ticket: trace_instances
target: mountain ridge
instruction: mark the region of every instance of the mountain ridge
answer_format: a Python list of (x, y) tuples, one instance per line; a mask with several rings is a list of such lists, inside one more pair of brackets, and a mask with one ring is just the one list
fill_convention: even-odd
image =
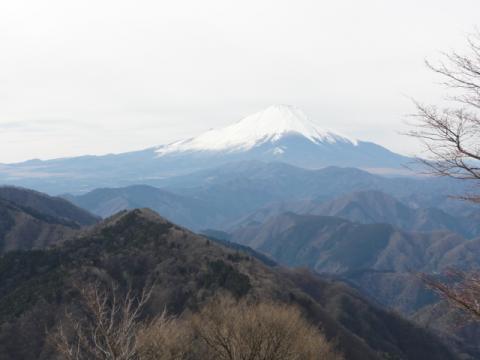
[(86, 226), (95, 224), (99, 219), (84, 209), (73, 204), (60, 197), (53, 197), (37, 191), (20, 187), (12, 186), (0, 186), (0, 199), (6, 200), (24, 208), (28, 208), (59, 219), (67, 222), (71, 222), (79, 226)]
[(454, 215), (438, 208), (430, 207), (411, 207), (392, 196), (378, 190), (362, 190), (344, 194), (330, 200), (324, 201), (312, 199), (298, 200), (269, 204), (242, 218), (232, 225), (231, 229), (240, 228), (245, 225), (265, 222), (270, 218), (289, 211), (303, 215), (315, 215), (339, 217), (354, 222), (365, 224), (386, 223), (406, 231), (427, 232), (444, 230), (456, 233), (467, 238), (473, 238), (480, 235), (480, 229), (471, 218), (477, 213), (466, 215)]
[(389, 224), (362, 224), (331, 216), (303, 215), (292, 213), (284, 213), (270, 219), (265, 223), (239, 229), (231, 234), (230, 241), (249, 246), (270, 256), (282, 264), (289, 266), (307, 266), (320, 273), (340, 274), (367, 269), (383, 271), (440, 271), (449, 267), (465, 268), (473, 264), (472, 259), (480, 254), (478, 247), (480, 239), (467, 240), (460, 236), (447, 231), (440, 231), (429, 233), (419, 233), (400, 230)]
[(369, 304), (358, 293), (342, 284), (326, 282), (312, 274), (300, 273), (282, 268), (270, 267), (238, 249), (232, 249), (170, 223), (150, 210), (139, 209), (120, 213), (89, 230), (80, 237), (53, 249), (10, 253), (0, 259), (0, 341), (0, 359), (22, 358), (26, 360), (51, 359), (51, 351), (45, 337), (46, 331), (62, 321), (65, 305), (76, 302), (76, 293), (72, 285), (94, 280), (115, 281), (123, 290), (140, 288), (153, 277), (155, 282), (150, 301), (144, 310), (145, 314), (157, 315), (167, 308), (171, 313), (180, 314), (184, 311), (194, 311), (214, 296), (226, 292), (239, 298), (272, 301), (299, 306), (314, 325), (321, 324), (327, 338), (335, 338), (349, 360), (377, 360), (389, 357), (419, 360), (430, 354), (437, 359), (455, 359), (454, 355), (431, 334), (394, 315)]
[(55, 198), (31, 190), (14, 187), (0, 187), (0, 254), (15, 250), (26, 250), (42, 248), (56, 245), (77, 234), (81, 229), (96, 224), (99, 219), (82, 209), (60, 198)]
[[(304, 212), (315, 210), (325, 202), (334, 201), (343, 196), (349, 197), (351, 192), (378, 191), (388, 194), (399, 202), (406, 211), (402, 218), (403, 223), (398, 223), (395, 209), (387, 211), (390, 217), (385, 221), (409, 230), (435, 230), (445, 228), (456, 231), (460, 229), (460, 225), (455, 223), (456, 219), (466, 219), (461, 222), (471, 224), (460, 233), (473, 237), (477, 232), (474, 209), (461, 202), (446, 197), (442, 194), (461, 194), (464, 188), (446, 179), (428, 178), (388, 178), (368, 173), (358, 169), (333, 167), (317, 170), (302, 169), (285, 163), (265, 163), (255, 162), (230, 163), (214, 169), (204, 170), (187, 175), (160, 180), (157, 186), (139, 185), (111, 188), (97, 189), (82, 195), (68, 195), (67, 199), (91, 212), (103, 217), (111, 215), (119, 210), (141, 207), (149, 207), (165, 215), (168, 219), (197, 231), (207, 229), (228, 230), (248, 218), (259, 214), (259, 221), (283, 211)], [(360, 213), (374, 218), (374, 222), (384, 222), (383, 208), (388, 209), (393, 200), (382, 204), (387, 195), (382, 195), (379, 202), (376, 195), (370, 202), (359, 201), (359, 206), (364, 210)], [(369, 215), (370, 210), (365, 207), (372, 202), (378, 210)], [(448, 224), (437, 226), (442, 219), (448, 219)], [(325, 213), (324, 215), (340, 215), (336, 213)], [(428, 207), (433, 209), (424, 212)]]

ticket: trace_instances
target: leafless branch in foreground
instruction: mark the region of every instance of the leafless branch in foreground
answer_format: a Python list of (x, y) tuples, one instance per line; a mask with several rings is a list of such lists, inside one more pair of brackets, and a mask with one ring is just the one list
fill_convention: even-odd
[(446, 280), (439, 280), (433, 276), (429, 275), (421, 275), (420, 277), (427, 286), (438, 294), (442, 298), (450, 303), (450, 304), (464, 312), (471, 321), (480, 321), (480, 272), (464, 272), (453, 270), (449, 270), (446, 274)]
[(99, 284), (99, 282), (81, 289), (81, 302), (84, 312), (81, 317), (76, 317), (71, 313), (66, 313), (66, 321), (60, 325), (56, 333), (51, 336), (51, 340), (55, 348), (65, 359), (72, 360), (108, 360), (132, 360), (137, 359), (137, 333), (141, 326), (140, 315), (142, 308), (146, 305), (151, 293), (151, 289), (145, 289), (136, 297), (130, 289), (125, 295), (120, 295), (116, 286), (107, 289)]
[[(451, 54), (444, 54), (444, 60), (436, 65), (427, 62), (428, 67), (445, 78), (445, 85), (457, 94), (449, 97), (458, 105), (452, 108), (441, 108), (426, 105), (416, 102), (417, 112), (412, 117), (413, 129), (406, 134), (421, 141), (424, 147), (426, 155), (419, 158), (419, 162), (427, 169), (427, 173), (439, 176), (447, 176), (464, 180), (480, 180), (480, 118), (478, 112), (480, 108), (480, 34), (478, 33), (469, 38), (469, 47), (470, 51), (469, 55)], [(480, 202), (480, 195), (469, 195), (461, 198), (471, 201)]]

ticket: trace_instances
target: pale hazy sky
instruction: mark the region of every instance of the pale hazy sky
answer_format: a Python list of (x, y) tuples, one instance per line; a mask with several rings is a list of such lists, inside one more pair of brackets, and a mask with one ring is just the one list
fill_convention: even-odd
[(11, 162), (34, 158), (49, 158), (87, 154), (100, 154), (146, 148), (197, 134), (212, 127), (223, 126), (272, 104), (283, 103), (299, 106), (317, 123), (360, 139), (373, 141), (407, 154), (416, 151), (413, 142), (397, 134), (406, 115), (413, 111), (409, 96), (428, 102), (440, 101), (443, 93), (436, 83), (438, 79), (424, 67), (424, 58), (437, 60), (439, 52), (464, 48), (466, 36), (479, 26), (480, 0), (474, 0), (311, 0), (236, 0), (184, 0), (166, 1), (124, 0), (38, 1), (9, 0), (0, 2), (0, 162)]

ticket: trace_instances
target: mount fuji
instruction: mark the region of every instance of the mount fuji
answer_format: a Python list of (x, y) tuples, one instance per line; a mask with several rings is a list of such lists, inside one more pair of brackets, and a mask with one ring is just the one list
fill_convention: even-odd
[(231, 161), (257, 160), (266, 161), (279, 161), (306, 168), (320, 168), (328, 166), (344, 166), (360, 168), (374, 172), (397, 170), (410, 159), (394, 153), (374, 143), (359, 141), (329, 130), (324, 129), (310, 119), (298, 108), (286, 105), (275, 105), (249, 116), (229, 126), (219, 129), (210, 130), (196, 137), (157, 147), (155, 151), (160, 161), (170, 161), (174, 159), (179, 165), (194, 158), (197, 165), (202, 164), (223, 163)]
[(158, 185), (164, 179), (222, 165), (228, 163), (242, 161), (282, 162), (301, 167), (315, 169), (329, 166), (354, 167), (372, 172), (395, 173), (401, 171), (403, 166), (409, 159), (376, 144), (353, 139), (335, 132), (324, 129), (310, 119), (298, 108), (286, 105), (274, 105), (223, 128), (210, 130), (196, 137), (139, 151), (99, 156), (84, 156), (43, 161), (34, 160), (13, 164), (0, 164), (0, 183), (24, 186), (50, 193), (57, 194), (67, 192), (78, 193), (101, 187), (115, 187), (141, 183), (145, 184)]
[[(345, 137), (330, 131), (326, 131), (310, 120), (306, 116), (301, 110), (295, 107), (286, 105), (276, 105), (249, 116), (234, 124), (221, 129), (214, 129), (206, 132), (195, 138), (177, 142), (158, 148), (157, 153), (163, 155), (174, 153), (199, 151), (224, 152), (245, 152), (262, 145), (269, 143), (273, 145), (278, 144), (287, 137), (296, 136), (315, 144), (329, 144), (342, 143), (358, 145), (358, 141), (350, 140)], [(280, 155), (286, 151), (279, 147), (274, 151), (275, 155)]]

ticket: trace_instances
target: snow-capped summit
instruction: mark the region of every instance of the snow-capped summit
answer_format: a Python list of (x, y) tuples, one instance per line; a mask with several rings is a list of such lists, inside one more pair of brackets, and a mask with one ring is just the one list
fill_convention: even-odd
[(160, 156), (168, 154), (195, 151), (224, 151), (229, 152), (246, 151), (269, 142), (274, 143), (289, 135), (295, 135), (300, 136), (316, 144), (341, 142), (356, 145), (357, 142), (339, 134), (324, 129), (312, 121), (297, 107), (286, 105), (274, 105), (247, 117), (229, 126), (219, 129), (212, 129), (196, 137), (186, 140), (175, 142), (158, 148), (157, 152)]
[(94, 157), (90, 156), (43, 161), (32, 161), (0, 167), (0, 180), (30, 187), (35, 184), (39, 190), (60, 193), (79, 191), (77, 181), (71, 181), (75, 176), (82, 185), (81, 191), (90, 190), (99, 186), (116, 187), (128, 184), (155, 184), (162, 179), (179, 175), (184, 175), (229, 164), (235, 167), (241, 164), (279, 162), (303, 168), (318, 169), (329, 166), (353, 167), (385, 174), (395, 174), (404, 171), (402, 165), (412, 160), (394, 153), (383, 147), (371, 142), (351, 140), (334, 132), (326, 130), (307, 118), (305, 114), (294, 106), (276, 105), (249, 116), (227, 127), (208, 131), (196, 137), (170, 144), (127, 153)]

